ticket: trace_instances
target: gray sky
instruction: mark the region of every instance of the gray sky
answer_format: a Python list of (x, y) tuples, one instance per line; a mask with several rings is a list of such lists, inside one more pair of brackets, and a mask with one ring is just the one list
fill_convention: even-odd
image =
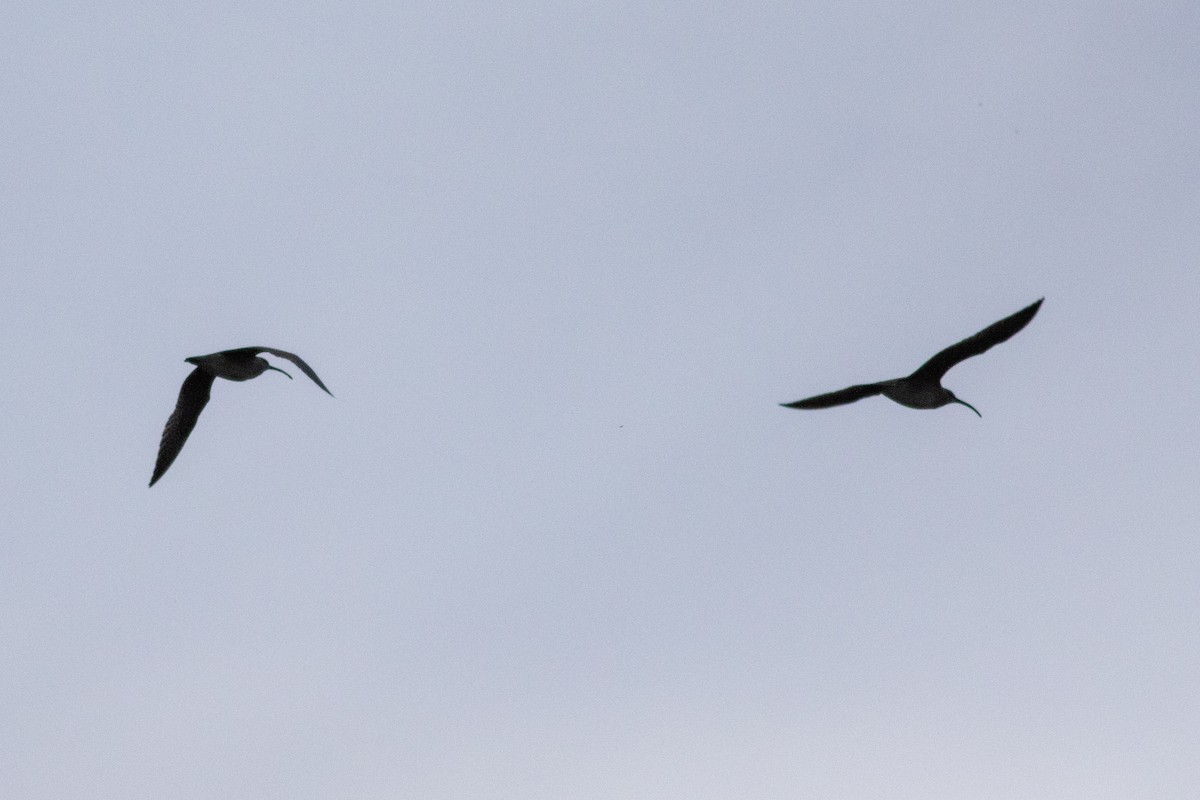
[[(0, 395), (0, 795), (15, 798), (948, 798), (1183, 798), (1200, 783), (1197, 301), (1200, 297), (1200, 12), (1195, 4), (629, 3), (54, 4), (6, 8), (0, 28), (0, 324), (6, 389)], [(949, 372), (945, 384), (981, 410), (910, 411), (879, 397), (827, 412), (791, 412), (776, 403), (909, 372), (934, 352), (1045, 295), (1042, 313), (1014, 340)], [(271, 372), (244, 385), (220, 381), (187, 447), (159, 485), (146, 489), (159, 438), (193, 354), (261, 344), (302, 354), (337, 396)]]

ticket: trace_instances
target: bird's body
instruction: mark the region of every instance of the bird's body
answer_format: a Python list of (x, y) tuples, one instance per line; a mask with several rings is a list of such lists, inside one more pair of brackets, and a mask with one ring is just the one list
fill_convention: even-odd
[(191, 357), (185, 360), (212, 376), (238, 382), (249, 380), (272, 368), (266, 360), (256, 355), (254, 347), (236, 350), (224, 351), (203, 356)]
[(940, 407), (954, 401), (953, 395), (947, 390), (937, 385), (926, 382), (914, 382), (903, 379), (882, 382), (881, 394), (895, 402), (910, 408), (919, 409), (931, 409)]
[(253, 379), (268, 370), (278, 371), (292, 378), (286, 372), (271, 365), (257, 354), (263, 352), (291, 360), (326, 393), (332, 395), (312, 369), (298, 356), (284, 351), (262, 347), (246, 347), (184, 359), (196, 367), (186, 378), (180, 391), (176, 407), (167, 422), (162, 435), (154, 471), (149, 485), (153, 486), (169, 468), (181, 450), (209, 399), (213, 382), (217, 377), (238, 382)]
[(1010, 338), (1026, 326), (1040, 308), (1044, 298), (977, 333), (939, 352), (909, 376), (870, 384), (863, 384), (781, 405), (785, 407), (803, 409), (818, 409), (851, 403), (863, 398), (880, 394), (902, 405), (917, 409), (933, 409), (952, 403), (958, 403), (966, 406), (979, 415), (978, 410), (955, 396), (952, 392), (941, 385), (941, 379), (948, 370), (965, 359), (977, 355)]

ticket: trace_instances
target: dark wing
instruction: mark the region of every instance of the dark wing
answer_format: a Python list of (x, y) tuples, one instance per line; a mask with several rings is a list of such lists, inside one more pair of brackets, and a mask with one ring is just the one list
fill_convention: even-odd
[(805, 409), (821, 409), (851, 403), (864, 398), (880, 394), (883, 390), (885, 384), (877, 383), (878, 384), (855, 385), (839, 391), (823, 394), (793, 402), (779, 405), (790, 408)]
[(165, 425), (153, 474), (149, 484), (151, 488), (162, 476), (175, 460), (193, 429), (201, 412), (209, 400), (211, 387), (215, 377), (197, 366), (185, 380), (180, 391), (176, 407)]
[(1043, 302), (1044, 298), (1023, 309), (991, 325), (979, 332), (943, 350), (935, 355), (913, 373), (909, 378), (939, 382), (948, 370), (965, 359), (981, 354), (995, 345), (1007, 340), (1024, 328), (1033, 318)]
[(323, 383), (312, 368), (297, 355), (284, 351), (271, 348), (261, 347), (254, 348), (244, 348), (258, 352), (265, 352), (291, 361), (298, 367), (323, 390), (332, 397), (332, 394)]

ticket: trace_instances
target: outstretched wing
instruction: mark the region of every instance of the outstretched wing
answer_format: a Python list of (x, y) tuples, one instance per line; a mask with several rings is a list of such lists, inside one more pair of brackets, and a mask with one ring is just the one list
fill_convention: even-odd
[(213, 375), (198, 367), (185, 379), (180, 392), (176, 407), (165, 425), (153, 474), (149, 484), (151, 488), (162, 476), (175, 460), (193, 429), (201, 412), (210, 398), (210, 392), (214, 379)]
[(885, 384), (877, 383), (852, 386), (838, 391), (815, 396), (790, 403), (779, 404), (785, 407), (801, 409), (821, 409), (851, 403), (864, 398), (880, 394), (883, 390)]
[(938, 383), (948, 370), (965, 359), (981, 354), (995, 345), (1006, 341), (1025, 327), (1033, 318), (1043, 302), (1044, 298), (1023, 309), (991, 325), (979, 332), (937, 353), (913, 373), (909, 378)]
[(292, 353), (276, 349), (264, 347), (244, 348), (257, 352), (269, 353), (278, 357), (287, 359), (292, 362), (324, 391), (331, 396), (334, 396), (323, 383), (312, 368), (298, 356)]

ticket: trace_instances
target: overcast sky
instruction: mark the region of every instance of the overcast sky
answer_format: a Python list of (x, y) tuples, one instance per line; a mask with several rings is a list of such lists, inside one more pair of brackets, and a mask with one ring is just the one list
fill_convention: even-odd
[[(1200, 8), (1194, 3), (607, 2), (235, 3), (10, 4), (0, 15), (0, 325), (3, 342), (0, 434), (0, 796), (28, 800), (90, 798), (776, 799), (811, 798), (1080, 800), (1191, 797), (1200, 783), (1200, 421), (1200, 80)], [(823, 412), (782, 409), (777, 403), (910, 372), (933, 353), (1045, 295), (1043, 310), (1018, 337), (950, 371), (945, 384), (974, 406), (915, 412), (878, 397)], [(272, 371), (249, 383), (219, 382), (194, 434), (165, 478), (147, 489), (161, 432), (193, 356), (253, 344), (300, 353), (337, 397)]]

